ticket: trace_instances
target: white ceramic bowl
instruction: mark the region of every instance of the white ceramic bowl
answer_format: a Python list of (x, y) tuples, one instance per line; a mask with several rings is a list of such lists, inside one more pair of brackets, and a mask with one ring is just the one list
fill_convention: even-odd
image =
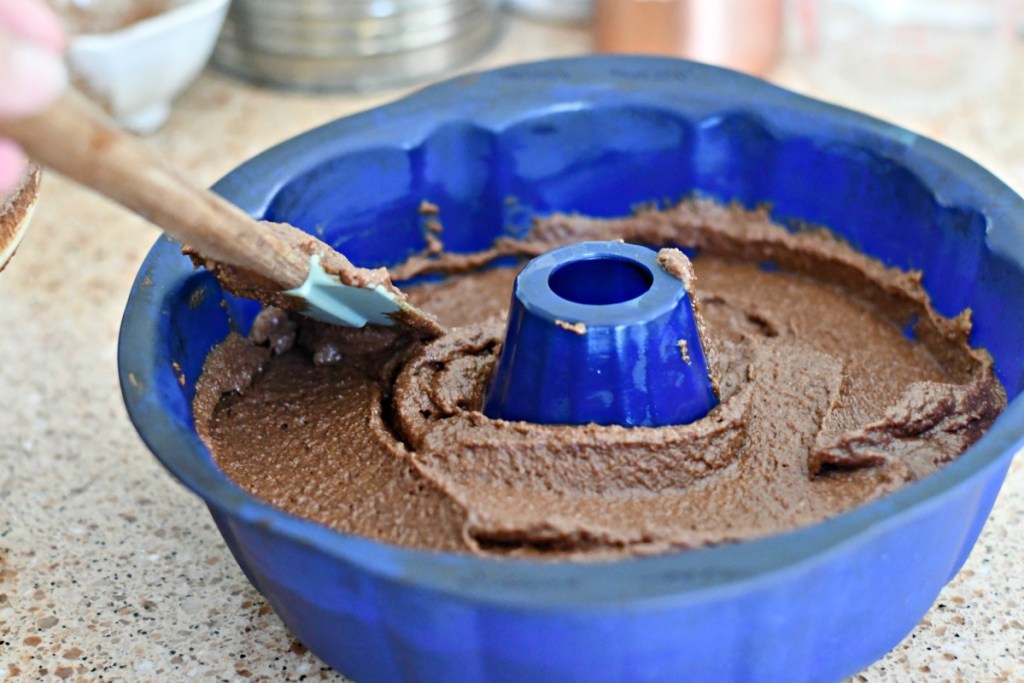
[(196, 77), (208, 60), (224, 21), (230, 0), (193, 0), (110, 33), (81, 35), (71, 38), (68, 50), (68, 62), (75, 79), (87, 93), (99, 102), (125, 127), (137, 133), (149, 133), (163, 125), (169, 115), (172, 102)]

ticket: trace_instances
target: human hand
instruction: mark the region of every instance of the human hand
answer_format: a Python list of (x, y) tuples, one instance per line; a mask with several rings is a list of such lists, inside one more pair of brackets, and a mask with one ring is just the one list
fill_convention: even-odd
[[(41, 111), (57, 99), (66, 86), (68, 79), (62, 56), (65, 45), (64, 33), (59, 20), (52, 10), (40, 0), (0, 0), (0, 117), (12, 117), (25, 115)], [(21, 178), (25, 163), (24, 154), (13, 141), (0, 137), (0, 195), (13, 190)]]

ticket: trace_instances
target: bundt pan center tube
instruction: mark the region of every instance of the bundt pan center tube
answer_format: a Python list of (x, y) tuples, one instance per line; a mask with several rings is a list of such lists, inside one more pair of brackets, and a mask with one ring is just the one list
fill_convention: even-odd
[[(126, 309), (119, 345), (120, 382), (129, 414), (145, 442), (172, 474), (204, 500), (238, 563), (295, 636), (332, 667), (358, 681), (630, 680), (829, 681), (853, 674), (895, 646), (918, 622), (970, 553), (1024, 433), (1024, 403), (1018, 398), (1024, 378), (1024, 228), (1024, 201), (980, 166), (936, 143), (877, 120), (797, 95), (737, 73), (667, 58), (587, 57), (516, 66), (454, 79), (377, 109), (333, 122), (278, 145), (237, 168), (214, 188), (255, 218), (285, 221), (316, 233), (362, 266), (396, 265), (428, 248), (420, 206), (425, 199), (439, 207), (446, 252), (480, 252), (502, 236), (523, 237), (535, 217), (563, 211), (599, 217), (626, 216), (637, 205), (695, 194), (752, 207), (770, 203), (772, 219), (826, 226), (854, 247), (892, 266), (919, 270), (935, 308), (945, 316), (973, 310), (972, 344), (988, 349), (1011, 402), (989, 431), (958, 459), (896, 493), (808, 527), (755, 540), (652, 557), (585, 563), (506, 559), (414, 550), (348, 535), (288, 514), (249, 495), (216, 468), (193, 423), (191, 404), (203, 360), (232, 329), (247, 332), (259, 306), (222, 293), (211, 274), (195, 271), (174, 240), (159, 239), (138, 274)], [(566, 278), (546, 281), (565, 298), (583, 297)]]
[(671, 248), (658, 253), (643, 246), (612, 242), (584, 242), (559, 248), (532, 260), (516, 277), (505, 340), (483, 410), (490, 417), (546, 424), (611, 424), (625, 426), (687, 424), (706, 415), (717, 403), (716, 391), (707, 366), (701, 332), (693, 304), (693, 270), (685, 254)]

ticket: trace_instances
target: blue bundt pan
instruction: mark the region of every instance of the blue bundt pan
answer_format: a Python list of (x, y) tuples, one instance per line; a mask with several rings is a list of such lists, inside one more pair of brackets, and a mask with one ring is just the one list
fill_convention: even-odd
[[(138, 273), (123, 320), (119, 349), (121, 385), (130, 416), (149, 448), (182, 483), (204, 499), (242, 569), (296, 636), (328, 664), (358, 681), (679, 681), (827, 681), (851, 674), (879, 658), (908, 634), (963, 563), (979, 533), (1024, 433), (1024, 401), (1014, 399), (987, 435), (956, 462), (893, 495), (811, 527), (751, 542), (657, 557), (595, 564), (500, 560), (408, 550), (342, 534), (285, 514), (249, 496), (220, 474), (195, 432), (189, 405), (207, 351), (229, 332), (229, 317), (246, 330), (257, 306), (223, 295), (211, 275), (195, 271), (174, 241), (160, 239)], [(565, 210), (606, 217), (627, 214), (635, 204), (694, 192), (751, 206), (770, 201), (774, 217), (827, 225), (865, 252), (904, 268), (918, 268), (939, 311), (950, 316), (969, 306), (974, 310), (973, 343), (988, 348), (1012, 400), (1024, 385), (1024, 201), (980, 166), (939, 144), (883, 122), (801, 96), (726, 70), (663, 58), (588, 57), (516, 66), (448, 81), (386, 106), (330, 123), (275, 147), (244, 164), (217, 184), (215, 189), (256, 217), (286, 221), (315, 232), (362, 265), (394, 264), (426, 247), (418, 206), (424, 198), (440, 206), (447, 248), (464, 252), (484, 248), (500, 235), (524, 233), (534, 215)], [(171, 360), (180, 364), (186, 382), (180, 386)]]

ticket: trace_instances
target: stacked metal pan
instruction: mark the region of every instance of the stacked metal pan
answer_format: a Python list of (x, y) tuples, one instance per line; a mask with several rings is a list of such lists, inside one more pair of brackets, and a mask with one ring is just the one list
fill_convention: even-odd
[(506, 0), (506, 4), (509, 8), (540, 19), (569, 22), (581, 22), (586, 20), (591, 16), (593, 8), (593, 0)]
[(499, 0), (234, 0), (212, 60), (218, 67), (252, 82), (278, 87), (313, 90), (368, 90), (413, 82), (459, 66), (476, 57), (490, 45), (496, 33), (499, 15)]

